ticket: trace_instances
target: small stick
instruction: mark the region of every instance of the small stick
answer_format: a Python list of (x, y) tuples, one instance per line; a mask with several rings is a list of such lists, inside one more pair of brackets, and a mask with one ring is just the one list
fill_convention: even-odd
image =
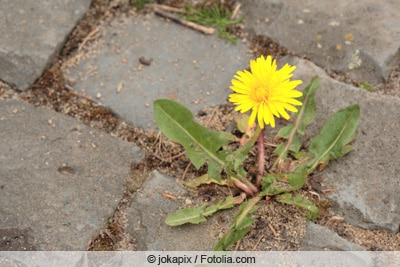
[(240, 8), (241, 6), (241, 5), (239, 2), (235, 7), (230, 18), (230, 20), (234, 20), (237, 16)]
[(163, 158), (158, 156), (159, 155), (153, 154), (150, 155), (163, 162), (171, 163), (169, 161)]
[(161, 137), (161, 132), (159, 132), (158, 134), (157, 132), (156, 138), (152, 145), (150, 146), (153, 147), (158, 143), (156, 142), (160, 142), (159, 141), (161, 142), (161, 139), (160, 141)]
[(184, 180), (186, 175), (188, 171), (190, 166), (191, 166), (192, 163), (190, 161), (184, 171), (183, 175), (182, 176), (182, 180)]
[(87, 35), (79, 46), (78, 48), (78, 52), (82, 51), (81, 50), (84, 46), (89, 40), (90, 38), (96, 34), (99, 30), (99, 28), (97, 27)]
[(269, 224), (268, 222), (268, 226), (273, 233), (275, 237), (278, 237), (279, 235), (275, 230), (270, 222)]
[(253, 249), (253, 251), (256, 250), (257, 246), (259, 245), (261, 241), (264, 237), (264, 235), (261, 235), (261, 236), (253, 247), (252, 251)]
[(156, 8), (154, 8), (154, 12), (158, 15), (165, 18), (170, 19), (183, 25), (203, 33), (205, 34), (212, 35), (215, 31), (215, 29), (213, 28), (206, 27), (192, 22), (178, 18), (178, 17), (168, 13)]
[(91, 102), (96, 102), (95, 100), (88, 96), (81, 94), (73, 89), (72, 87), (67, 84), (66, 83), (65, 88), (69, 90), (69, 93), (78, 97), (83, 98)]
[(210, 123), (215, 113), (216, 113), (217, 107), (213, 108), (213, 109), (208, 119), (205, 124), (205, 126), (209, 126)]
[(178, 199), (174, 196), (170, 194), (166, 193), (162, 193), (162, 197), (165, 198), (173, 200), (174, 200)]
[(182, 152), (176, 155), (170, 157), (170, 161), (173, 162), (171, 161), (182, 156), (185, 155), (186, 152), (184, 152), (186, 151)]
[(234, 251), (238, 251), (238, 250), (240, 246), (241, 240), (240, 238), (236, 244)]
[(159, 136), (158, 143), (158, 147), (157, 145), (159, 153), (161, 156), (161, 157), (165, 157), (164, 156), (162, 152), (162, 142), (163, 144), (162, 140), (162, 136), (160, 131), (158, 134)]

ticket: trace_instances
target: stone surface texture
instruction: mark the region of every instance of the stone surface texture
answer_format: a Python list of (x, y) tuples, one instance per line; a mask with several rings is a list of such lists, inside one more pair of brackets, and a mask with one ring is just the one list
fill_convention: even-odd
[(323, 71), (308, 61), (296, 58), (288, 61), (297, 66), (295, 77), (304, 80), (306, 85), (313, 75), (319, 75), (321, 86), (316, 95), (317, 109), (316, 123), (309, 132), (309, 136), (316, 135), (328, 117), (338, 110), (353, 104), (359, 104), (361, 111), (357, 137), (353, 143), (354, 150), (341, 159), (331, 162), (320, 175), (323, 182), (323, 189), (334, 189), (334, 192), (326, 196), (337, 204), (336, 210), (350, 222), (361, 227), (371, 229), (384, 228), (394, 233), (399, 231), (400, 223), (400, 178), (400, 167), (397, 163), (400, 159), (400, 154), (397, 148), (399, 139), (396, 133), (400, 127), (400, 121), (398, 115), (400, 108), (400, 98), (379, 95), (335, 81), (322, 72)]
[(216, 105), (225, 101), (229, 93), (230, 81), (236, 71), (247, 64), (250, 57), (246, 52), (248, 48), (240, 42), (236, 45), (221, 39), (205, 35), (152, 15), (133, 17), (121, 16), (104, 25), (100, 30), (103, 37), (91, 46), (87, 55), (74, 67), (66, 69), (66, 76), (76, 90), (92, 97), (111, 108), (122, 117), (137, 127), (145, 128), (155, 128), (152, 112), (153, 101), (159, 98), (175, 99), (183, 103), (196, 113), (205, 106)]
[(57, 56), (70, 32), (86, 11), (90, 4), (91, 0), (74, 0), (56, 1), (46, 0), (40, 1), (6, 0), (2, 0), (0, 12), (0, 79), (10, 84), (15, 86), (20, 90), (25, 90), (31, 86), (35, 80), (39, 78), (43, 72), (53, 61)]
[[(127, 211), (127, 218), (129, 222), (128, 232), (136, 239), (139, 250), (150, 250), (187, 251), (200, 250), (207, 251), (212, 250), (218, 239), (219, 229), (225, 226), (219, 224), (216, 216), (209, 218), (206, 223), (202, 223), (197, 225), (185, 225), (177, 227), (173, 227), (167, 226), (164, 222), (166, 217), (170, 214), (183, 207), (187, 207), (199, 204), (192, 200), (188, 191), (181, 186), (177, 184), (173, 177), (166, 176), (154, 170), (143, 185), (142, 189), (135, 193), (133, 200), (134, 205)], [(223, 216), (227, 221), (232, 212), (221, 212), (218, 217), (221, 222)], [(175, 200), (169, 199), (161, 196), (166, 193), (178, 198)]]
[[(398, 0), (314, 1), (305, 0), (293, 1), (276, 0), (260, 1), (241, 1), (246, 31), (271, 38), (289, 49), (294, 56), (282, 58), (278, 64), (288, 62), (297, 66), (294, 77), (303, 80), (302, 89), (316, 75), (320, 76), (321, 86), (316, 96), (317, 110), (316, 122), (306, 133), (306, 140), (312, 137), (332, 113), (351, 104), (360, 104), (361, 114), (357, 137), (353, 144), (354, 150), (344, 157), (332, 163), (317, 175), (322, 189), (334, 189), (326, 197), (331, 200), (334, 210), (349, 223), (370, 229), (385, 229), (393, 233), (399, 232), (400, 210), (400, 154), (398, 150), (400, 126), (400, 98), (363, 90), (334, 80), (327, 75), (327, 69), (347, 74), (356, 81), (373, 85), (386, 79), (400, 58), (400, 7)], [(38, 108), (20, 100), (2, 100), (0, 102), (0, 241), (18, 233), (26, 250), (84, 250), (90, 240), (104, 228), (124, 195), (126, 182), (131, 178), (131, 163), (140, 161), (145, 154), (135, 145), (86, 126), (76, 120), (53, 111)], [(230, 82), (236, 71), (246, 69), (252, 56), (249, 43), (239, 41), (236, 45), (213, 36), (206, 36), (151, 14), (139, 14), (132, 12), (118, 12), (114, 18), (107, 17), (98, 27), (99, 31), (69, 62), (63, 62), (63, 72), (70, 87), (114, 111), (116, 115), (136, 127), (156, 129), (152, 114), (152, 104), (155, 99), (164, 98), (174, 99), (185, 104), (195, 113), (207, 107), (224, 103), (229, 93)], [(26, 90), (56, 58), (69, 33), (89, 7), (90, 0), (38, 1), (2, 0), (0, 12), (0, 79), (17, 90)], [(143, 185), (133, 196), (132, 205), (126, 211), (128, 233), (136, 238), (139, 250), (211, 250), (222, 228), (215, 216), (206, 224), (170, 228), (163, 223), (167, 214), (183, 206), (197, 204), (190, 193), (176, 183), (174, 179), (154, 170)], [(309, 224), (303, 241), (305, 250), (311, 243), (315, 249), (363, 250), (358, 246), (336, 236), (326, 228)], [(178, 197), (176, 202), (161, 196), (164, 192)], [(228, 211), (219, 216), (233, 216)]]
[(294, 1), (279, 0), (267, 1), (250, 0), (243, 3), (243, 8), (246, 19), (245, 25), (257, 34), (268, 36), (294, 52), (308, 57), (316, 64), (325, 68), (350, 74), (353, 79), (374, 84), (387, 78), (395, 65), (400, 59), (400, 16), (399, 18), (400, 6), (397, 0), (391, 0), (381, 3), (371, 0), (359, 0), (350, 2), (345, 0), (333, 1), (310, 1), (306, 0)]
[(0, 105), (0, 120), (1, 124), (0, 139), (0, 227), (27, 230), (30, 241), (38, 250), (84, 250), (89, 240), (107, 223), (107, 219), (113, 216), (114, 211), (123, 195), (125, 183), (130, 174), (130, 162), (141, 161), (142, 153), (134, 144), (123, 141), (88, 127), (73, 119), (51, 111), (33, 107), (23, 102), (12, 100), (1, 100)]

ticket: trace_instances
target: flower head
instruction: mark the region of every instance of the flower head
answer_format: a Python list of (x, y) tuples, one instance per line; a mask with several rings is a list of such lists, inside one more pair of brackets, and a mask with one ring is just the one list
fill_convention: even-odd
[(239, 111), (243, 113), (252, 110), (249, 120), (249, 126), (253, 125), (257, 116), (258, 123), (261, 128), (264, 128), (264, 124), (270, 125), (275, 128), (275, 121), (274, 116), (278, 118), (282, 117), (288, 120), (290, 117), (286, 110), (293, 112), (299, 111), (293, 105), (302, 105), (302, 103), (294, 98), (302, 96), (302, 92), (294, 90), (303, 81), (299, 80), (289, 81), (293, 75), (292, 72), (297, 68), (286, 63), (281, 69), (277, 70), (276, 60), (272, 60), (272, 56), (260, 56), (259, 58), (250, 61), (250, 72), (246, 70), (242, 71), (238, 71), (232, 80), (232, 86), (230, 87), (235, 93), (230, 94), (229, 101), (236, 105), (235, 110)]

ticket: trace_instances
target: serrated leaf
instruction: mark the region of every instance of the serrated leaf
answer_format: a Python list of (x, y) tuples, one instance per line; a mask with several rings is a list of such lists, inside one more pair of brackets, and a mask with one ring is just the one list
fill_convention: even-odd
[(313, 156), (310, 152), (306, 151), (300, 151), (296, 153), (294, 153), (292, 154), (294, 158), (298, 160), (306, 158), (312, 158)]
[(294, 123), (290, 123), (290, 124), (284, 127), (278, 132), (277, 137), (281, 137), (287, 139), (288, 139), (294, 129), (298, 134), (303, 135), (306, 127), (312, 123), (314, 119), (316, 114), (316, 110), (315, 95), (317, 90), (320, 86), (318, 77), (313, 77), (308, 86), (304, 89), (303, 94), (298, 100), (303, 103), (299, 110), (294, 117)]
[(276, 197), (276, 200), (280, 202), (288, 204), (297, 206), (307, 210), (308, 211), (307, 218), (311, 220), (315, 220), (317, 218), (319, 211), (315, 204), (299, 195), (294, 196), (290, 193), (285, 193)]
[(239, 208), (239, 211), (235, 217), (229, 229), (217, 243), (214, 247), (214, 250), (226, 250), (230, 246), (234, 244), (246, 235), (250, 229), (249, 230), (249, 226), (255, 221), (251, 218), (251, 214), (257, 210), (258, 208), (256, 205), (261, 198), (261, 196), (256, 196), (248, 201), (241, 204)]
[(310, 142), (309, 150), (315, 157), (309, 161), (307, 165), (308, 171), (310, 174), (320, 164), (327, 164), (330, 159), (336, 159), (343, 156), (351, 150), (351, 146), (349, 144), (355, 137), (360, 115), (360, 107), (357, 105), (352, 105), (344, 109), (338, 111), (329, 118), (321, 130), (320, 134), (313, 138)]
[(288, 151), (298, 153), (301, 147), (301, 143), (298, 135), (304, 135), (306, 127), (312, 123), (315, 117), (316, 113), (316, 109), (315, 96), (316, 92), (320, 85), (318, 77), (313, 77), (308, 86), (304, 89), (302, 97), (298, 99), (303, 103), (299, 110), (294, 117), (294, 122), (287, 125), (279, 130), (277, 137), (286, 139), (291, 143), (287, 143), (284, 145), (280, 145), (276, 148), (274, 152), (278, 155), (278, 157), (274, 164), (273, 169), (275, 168), (278, 163), (282, 160), (286, 160), (287, 155)]
[(215, 204), (208, 207), (206, 209), (203, 214), (205, 216), (209, 216), (220, 210), (227, 209), (234, 207), (234, 203), (235, 199), (231, 196), (230, 196), (226, 198), (225, 201), (220, 200)]
[(295, 153), (299, 152), (302, 144), (301, 143), (300, 138), (296, 135), (292, 137), (291, 144), (287, 147), (286, 148), (286, 143), (281, 143), (275, 148), (274, 153), (278, 155), (283, 155), (282, 158), (282, 160), (286, 160), (287, 156), (287, 151), (291, 151), (294, 153)]
[(218, 153), (218, 151), (222, 146), (227, 145), (232, 136), (226, 133), (221, 133), (213, 131), (195, 122), (192, 113), (185, 106), (175, 101), (166, 99), (161, 99), (154, 102), (154, 115), (157, 126), (165, 136), (172, 140), (181, 144), (185, 149), (188, 157), (196, 168), (198, 169), (206, 163), (208, 163), (209, 175), (215, 179), (221, 178), (219, 175), (225, 165), (225, 153)]
[(196, 207), (192, 207), (184, 209), (179, 210), (168, 216), (165, 220), (165, 224), (172, 226), (177, 226), (188, 223), (197, 224), (206, 221), (206, 217), (211, 215), (220, 210), (231, 208), (235, 205), (235, 200), (232, 196), (228, 196), (224, 201), (220, 200), (215, 204), (213, 204), (207, 207), (206, 204)]
[(264, 197), (265, 195), (272, 196), (287, 192), (291, 192), (295, 190), (300, 189), (306, 183), (307, 177), (307, 173), (296, 172), (298, 173), (280, 174), (269, 174), (262, 179), (262, 191), (261, 193)]
[(186, 182), (185, 181), (185, 185), (191, 188), (194, 188), (204, 184), (209, 184), (213, 183), (221, 185), (227, 185), (227, 181), (225, 180), (219, 180), (210, 178), (208, 174), (205, 174), (201, 176)]
[(295, 118), (301, 117), (300, 123), (299, 124), (297, 128), (297, 133), (301, 135), (305, 135), (304, 134), (306, 127), (312, 123), (315, 117), (316, 113), (316, 108), (315, 95), (317, 90), (320, 86), (319, 80), (318, 77), (313, 77), (309, 85), (305, 88), (303, 92), (303, 96), (299, 100), (302, 101), (303, 105), (298, 113), (297, 113)]
[(245, 145), (232, 152), (226, 157), (227, 163), (231, 170), (233, 170), (237, 172), (240, 165), (241, 165), (248, 155), (250, 151), (254, 146), (255, 142), (256, 142), (261, 131), (261, 130), (258, 126), (254, 133), (250, 138)]
[(168, 225), (173, 226), (177, 226), (188, 223), (197, 224), (206, 221), (206, 219), (203, 213), (206, 208), (206, 204), (196, 207), (192, 207), (184, 209), (179, 210), (171, 214), (165, 219), (165, 223)]

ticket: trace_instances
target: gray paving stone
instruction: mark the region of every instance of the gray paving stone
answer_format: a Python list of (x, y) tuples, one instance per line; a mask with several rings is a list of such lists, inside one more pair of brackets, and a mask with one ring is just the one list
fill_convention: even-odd
[[(218, 239), (220, 232), (227, 226), (218, 222), (226, 220), (231, 221), (233, 210), (219, 212), (217, 216), (212, 216), (204, 223), (196, 225), (186, 225), (175, 227), (168, 226), (163, 222), (167, 216), (185, 205), (185, 201), (191, 201), (186, 190), (175, 182), (174, 178), (164, 175), (154, 170), (143, 185), (141, 190), (135, 193), (132, 204), (126, 215), (129, 225), (126, 230), (135, 238), (137, 242), (138, 250), (150, 250), (159, 251), (163, 250), (172, 251), (187, 251), (200, 250), (207, 251), (212, 250)], [(176, 197), (178, 200), (173, 200), (162, 197), (162, 193), (168, 193)], [(195, 202), (189, 205), (194, 206)]]
[(0, 79), (8, 83), (16, 86), (21, 90), (27, 89), (42, 73), (48, 65), (52, 63), (62, 47), (68, 35), (79, 20), (87, 10), (90, 4), (91, 0), (79, 0), (53, 1), (49, 0), (35, 1), (13, 0), (1, 0), (0, 19)]
[(381, 1), (368, 0), (350, 1), (343, 0), (337, 1), (309, 1), (305, 0), (295, 1), (278, 0), (268, 1), (250, 0), (252, 1), (243, 1), (242, 9), (244, 14), (246, 27), (259, 34), (268, 36), (296, 53), (305, 54), (314, 62), (320, 66), (347, 73), (356, 80), (364, 81), (375, 84), (388, 76), (392, 69), (398, 62), (400, 58), (400, 6), (397, 0)]
[(123, 195), (125, 183), (130, 174), (130, 163), (141, 160), (143, 153), (133, 144), (111, 137), (107, 134), (91, 128), (69, 117), (47, 110), (33, 107), (23, 102), (12, 100), (1, 100), (0, 105), (0, 212), (0, 230), (16, 229), (28, 236), (29, 243), (39, 250), (84, 250), (89, 241), (107, 223), (107, 218), (111, 216)]
[(357, 137), (353, 144), (354, 150), (344, 157), (330, 163), (320, 175), (324, 189), (334, 189), (334, 192), (326, 196), (336, 204), (335, 210), (352, 224), (369, 229), (383, 228), (393, 232), (399, 231), (400, 213), (400, 165), (400, 154), (398, 150), (400, 125), (399, 113), (400, 107), (400, 99), (395, 97), (376, 94), (338, 82), (330, 78), (319, 68), (309, 61), (293, 58), (289, 62), (297, 67), (294, 77), (303, 80), (303, 87), (307, 85), (313, 75), (320, 75), (321, 87), (316, 95), (317, 107), (317, 115), (314, 125), (308, 135), (316, 134), (325, 121), (333, 112), (352, 104), (360, 104), (361, 114)]
[[(230, 81), (237, 70), (245, 68), (252, 54), (246, 54), (248, 47), (240, 42), (236, 45), (213, 36), (207, 36), (172, 22), (150, 15), (129, 17), (121, 16), (106, 24), (100, 30), (101, 38), (89, 48), (89, 53), (80, 59), (76, 67), (67, 68), (65, 75), (70, 81), (75, 89), (94, 98), (98, 98), (101, 103), (111, 108), (122, 117), (137, 126), (145, 129), (155, 127), (152, 112), (152, 104), (154, 100), (161, 98), (171, 98), (182, 102), (194, 112), (201, 110), (205, 106), (222, 104), (230, 92)], [(138, 62), (141, 56), (150, 61), (149, 67)]]
[(307, 222), (305, 234), (301, 241), (300, 251), (316, 251), (320, 250), (327, 251), (325, 250), (338, 251), (366, 251), (363, 247), (348, 241), (340, 236), (336, 233), (320, 225), (311, 222)]
[[(23, 234), (26, 247), (42, 250), (83, 250), (89, 240), (103, 226), (121, 198), (131, 162), (140, 160), (143, 155), (137, 147), (85, 126), (68, 117), (12, 100), (1, 100), (0, 105), (0, 230), (10, 233), (15, 231)], [(205, 36), (176, 24), (150, 15), (137, 17), (120, 16), (100, 26), (99, 39), (88, 46), (87, 53), (78, 55), (77, 66), (65, 68), (65, 74), (75, 89), (97, 99), (125, 119), (142, 128), (153, 128), (152, 101), (159, 98), (172, 98), (184, 103), (195, 112), (206, 106), (223, 103), (229, 93), (230, 80), (236, 71), (247, 67), (250, 56), (244, 44), (233, 45), (213, 36)], [(352, 224), (371, 229), (382, 228), (395, 232), (399, 230), (400, 211), (400, 178), (398, 143), (400, 99), (393, 97), (382, 96), (334, 81), (313, 63), (295, 58), (286, 58), (290, 63), (298, 66), (294, 76), (304, 80), (304, 87), (313, 75), (320, 75), (322, 86), (317, 95), (318, 116), (315, 124), (306, 135), (315, 134), (325, 119), (336, 110), (357, 102), (361, 107), (361, 118), (358, 137), (354, 143), (354, 151), (343, 158), (333, 162), (320, 174), (323, 188), (334, 188), (334, 192), (327, 196), (334, 204), (334, 210)], [(272, 1), (250, 1), (242, 3), (248, 26), (256, 33), (270, 36), (297, 53), (306, 53), (316, 64), (348, 72), (350, 61), (355, 66), (355, 51), (359, 50), (361, 66), (350, 71), (356, 77), (374, 83), (386, 76), (399, 56), (399, 7), (394, 0), (374, 4), (371, 0), (347, 2), (292, 2), (276, 0)], [(0, 13), (0, 79), (24, 89), (37, 78), (62, 44), (65, 37), (88, 6), (89, 1), (67, 1), (62, 4), (50, 2), (23, 3), (18, 1), (3, 1)], [(154, 171), (140, 190), (135, 193), (133, 205), (127, 210), (128, 232), (137, 239), (139, 250), (211, 250), (226, 225), (217, 222), (229, 213), (220, 213), (205, 224), (170, 228), (164, 224), (165, 216), (183, 205), (187, 197), (186, 191), (177, 185), (174, 179)], [(315, 234), (308, 242), (316, 244), (327, 235)], [(165, 192), (181, 197), (174, 201), (160, 196)], [(349, 244), (336, 246), (332, 249), (359, 249)], [(138, 63), (141, 56), (150, 61), (149, 66)], [(317, 226), (317, 230), (308, 233), (328, 230)]]

